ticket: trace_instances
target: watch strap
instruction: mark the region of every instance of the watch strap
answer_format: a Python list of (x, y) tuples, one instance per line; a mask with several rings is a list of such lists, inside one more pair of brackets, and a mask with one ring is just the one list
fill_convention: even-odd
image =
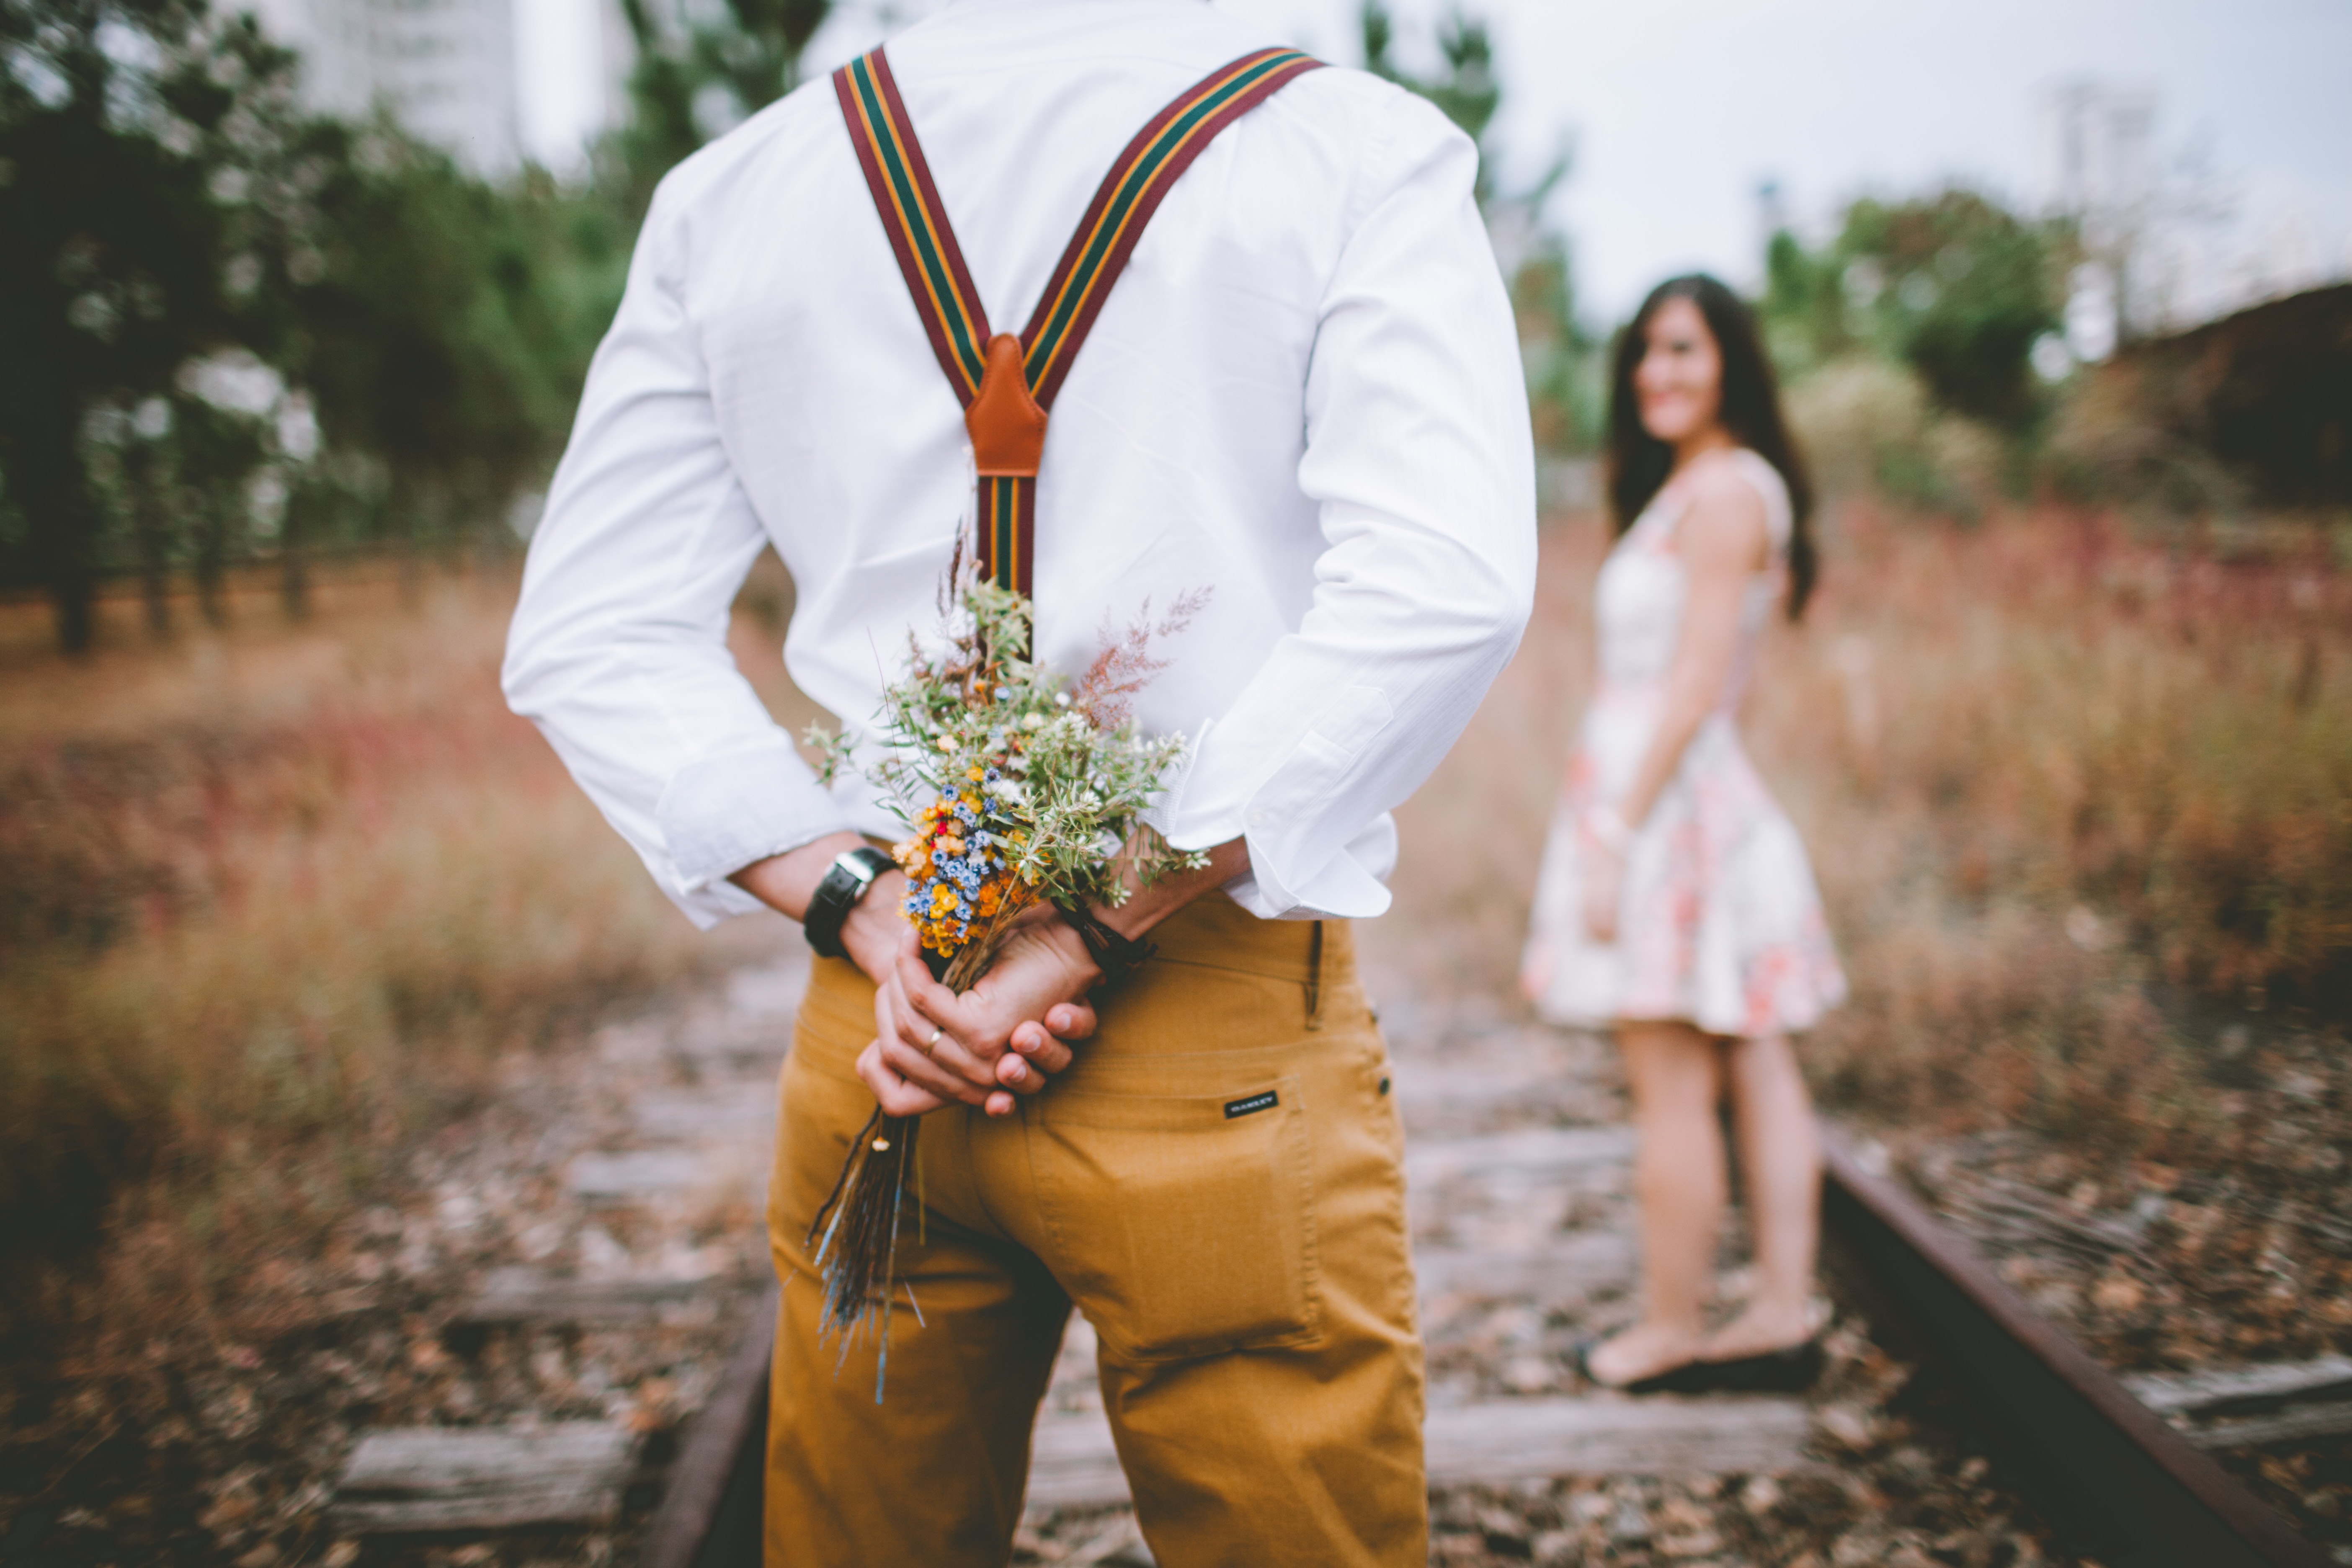
[(803, 931), (812, 949), (821, 956), (844, 959), (848, 956), (840, 934), (850, 912), (864, 897), (882, 872), (895, 865), (888, 854), (869, 846), (860, 846), (835, 858), (812, 896), (803, 917)]
[(1149, 960), (1157, 952), (1154, 942), (1129, 938), (1108, 926), (1083, 904), (1057, 905), (1065, 922), (1076, 930), (1108, 984), (1123, 979)]

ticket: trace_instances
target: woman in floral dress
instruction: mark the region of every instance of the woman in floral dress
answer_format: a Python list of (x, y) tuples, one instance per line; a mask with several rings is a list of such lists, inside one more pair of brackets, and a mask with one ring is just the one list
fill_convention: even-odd
[[(1522, 977), (1538, 1011), (1551, 1022), (1614, 1029), (1623, 1054), (1638, 1126), (1644, 1311), (1636, 1325), (1579, 1353), (1589, 1380), (1639, 1392), (1804, 1385), (1819, 1370), (1812, 1295), (1820, 1174), (1819, 1135), (1790, 1040), (1845, 995), (1804, 847), (1746, 755), (1734, 720), (1765, 622), (1777, 604), (1796, 618), (1814, 580), (1810, 487), (1785, 426), (1751, 312), (1719, 281), (1698, 276), (1671, 279), (1651, 293), (1615, 352), (1609, 480), (1620, 536), (1596, 584), (1601, 675), (1545, 851)], [(1757, 1288), (1745, 1310), (1711, 1334), (1703, 1317), (1725, 1197), (1727, 1160), (1716, 1109), (1728, 1095), (1755, 1235)]]

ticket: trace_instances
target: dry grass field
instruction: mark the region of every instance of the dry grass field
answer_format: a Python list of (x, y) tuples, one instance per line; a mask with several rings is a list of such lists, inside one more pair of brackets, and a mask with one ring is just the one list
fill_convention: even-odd
[[(121, 1314), (167, 1300), (184, 1315), (234, 1311), (238, 1279), (306, 1247), (305, 1237), (366, 1192), (393, 1150), (481, 1092), (502, 1053), (544, 1047), (602, 1007), (718, 964), (759, 939), (749, 921), (715, 942), (699, 938), (656, 891), (530, 726), (506, 712), (496, 679), (515, 572), (501, 564), (404, 580), (379, 573), (327, 584), (309, 625), (289, 629), (260, 592), (235, 605), (230, 628), (147, 647), (127, 612), (98, 657), (68, 664), (47, 652), (47, 617), (27, 607), (0, 611), (0, 1245), (14, 1258), (77, 1255), (102, 1229), (99, 1269), (0, 1267), (0, 1320)], [(748, 596), (738, 653), (788, 713), (796, 702), (757, 610), (776, 605), (774, 583)]]
[[(259, 593), (235, 605), (230, 630), (143, 645), (127, 605), (99, 657), (58, 662), (35, 610), (0, 609), (0, 1218), (9, 1258), (79, 1257), (74, 1267), (5, 1267), (0, 1308), (20, 1324), (68, 1312), (102, 1329), (168, 1299), (184, 1318), (235, 1313), (239, 1280), (290, 1254), (379, 1179), (386, 1154), (482, 1092), (502, 1054), (560, 1045), (590, 1013), (754, 950), (758, 921), (700, 939), (659, 897), (530, 729), (504, 711), (494, 678), (514, 577), (501, 563), (465, 573), (328, 583), (308, 626), (287, 628)], [(2345, 1018), (2352, 981), (2352, 578), (2311, 538), (2251, 560), (2137, 542), (2108, 521), (2038, 510), (1962, 529), (1846, 508), (1831, 523), (1825, 587), (1805, 626), (1774, 633), (1748, 716), (1755, 752), (1811, 844), (1857, 997), (1805, 1050), (1828, 1101), (1883, 1121), (1951, 1127), (2007, 1121), (2094, 1135), (2137, 1153), (2196, 1136), (2199, 1042), (2222, 1012)], [(1377, 986), (1507, 1013), (1535, 856), (1590, 676), (1589, 586), (1606, 539), (1593, 517), (1547, 525), (1537, 624), (1454, 755), (1406, 810), (1397, 911), (1364, 932)], [(771, 568), (745, 594), (737, 656), (795, 728), (809, 716), (774, 654), (789, 586)]]

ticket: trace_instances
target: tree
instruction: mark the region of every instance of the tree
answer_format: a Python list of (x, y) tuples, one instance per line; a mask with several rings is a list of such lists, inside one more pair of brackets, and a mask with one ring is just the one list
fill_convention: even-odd
[(541, 174), (493, 190), (383, 120), (359, 126), (306, 113), (293, 95), (294, 59), (243, 16), (221, 20), (196, 0), (0, 0), (0, 577), (47, 586), (65, 647), (88, 645), (93, 582), (103, 570), (135, 570), (147, 584), (151, 626), (167, 626), (163, 595), (173, 569), (193, 568), (210, 615), (229, 565), (275, 552), (289, 608), (301, 606), (303, 550), (329, 536), (414, 541), (494, 524), (560, 448), (593, 345), (609, 321), (625, 274), (629, 219), (610, 190), (566, 193)]
[(1843, 263), (1833, 247), (1818, 253), (1808, 250), (1793, 233), (1783, 227), (1773, 234), (1767, 246), (1765, 288), (1758, 310), (1769, 348), (1784, 377), (1796, 378), (1853, 350), (1858, 340), (1849, 321)]
[(1591, 449), (1600, 435), (1599, 341), (1578, 318), (1570, 243), (1544, 219), (1544, 209), (1572, 167), (1572, 150), (1564, 143), (1534, 184), (1513, 193), (1500, 190), (1488, 134), (1502, 100), (1502, 87), (1494, 70), (1492, 41), (1486, 21), (1455, 10), (1439, 28), (1435, 39), (1444, 72), (1424, 78), (1406, 70), (1394, 59), (1395, 26), (1383, 0), (1364, 0), (1359, 20), (1366, 69), (1429, 100), (1471, 138), (1480, 154), (1475, 193), (1510, 287), (1538, 447), (1554, 452)]
[(1859, 348), (1871, 349), (1912, 365), (1940, 405), (1994, 426), (2017, 431), (2039, 417), (2043, 401), (2030, 362), (2035, 342), (2061, 326), (2074, 246), (2066, 226), (2024, 221), (1978, 192), (1951, 187), (1926, 197), (1897, 201), (1864, 198), (1848, 207), (1837, 239), (1816, 254), (1784, 229), (1769, 244), (1762, 314), (1783, 368), (1795, 374)]
[(360, 460), (343, 466), (341, 482), (364, 516), (362, 528), (412, 544), (496, 514), (549, 456), (568, 420), (587, 349), (553, 314), (562, 308), (551, 274), (562, 253), (541, 253), (516, 201), (465, 176), (446, 155), (383, 127), (323, 127), (319, 143), (328, 173), (316, 192), (322, 241), (309, 280), (289, 291), (293, 329), (287, 356), (291, 374), (314, 391), (326, 449)]
[(832, 0), (728, 0), (724, 16), (709, 21), (682, 21), (683, 36), (675, 36), (658, 23), (646, 0), (620, 0), (638, 56), (629, 82), (634, 119), (617, 138), (625, 205), (632, 218), (641, 216), (661, 175), (703, 143), (798, 86), (800, 56), (829, 13)]
[(282, 76), (289, 63), (247, 25), (212, 26), (201, 11), (165, 0), (131, 10), (99, 0), (0, 0), (0, 466), (23, 527), (20, 571), (50, 591), (61, 645), (77, 652), (89, 643), (91, 598), (102, 521), (89, 469), (85, 426), (94, 411), (139, 403), (166, 391), (184, 360), (236, 338), (241, 323), (218, 265), (236, 229), (215, 192), (237, 174), (236, 161), (217, 155), (243, 140), (230, 121), (235, 93), (215, 76)]

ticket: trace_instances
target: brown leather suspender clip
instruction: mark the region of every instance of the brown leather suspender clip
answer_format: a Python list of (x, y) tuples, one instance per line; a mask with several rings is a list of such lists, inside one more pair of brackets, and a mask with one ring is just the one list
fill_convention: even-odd
[(982, 478), (1034, 478), (1041, 462), (1048, 416), (1030, 394), (1022, 367), (1022, 349), (1017, 337), (1001, 332), (989, 342), (984, 374), (977, 395), (965, 410), (965, 420), (971, 443), (978, 475)]

